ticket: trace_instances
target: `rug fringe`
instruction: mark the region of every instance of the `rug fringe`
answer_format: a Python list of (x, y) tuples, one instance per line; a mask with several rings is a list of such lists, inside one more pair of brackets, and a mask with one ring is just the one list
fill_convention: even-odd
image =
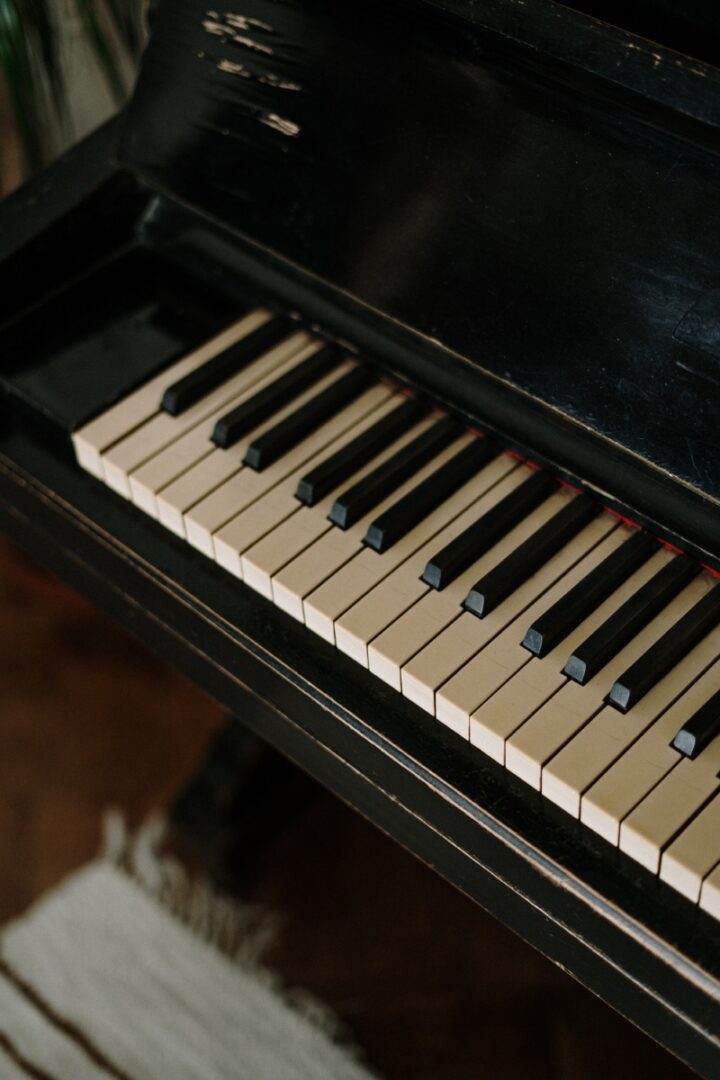
[(289, 1007), (330, 1040), (340, 1046), (358, 1064), (367, 1066), (350, 1030), (332, 1010), (304, 989), (283, 987), (280, 977), (261, 963), (263, 955), (277, 941), (282, 921), (268, 909), (222, 896), (207, 879), (193, 879), (180, 861), (162, 849), (168, 834), (167, 820), (159, 816), (150, 817), (139, 829), (131, 832), (122, 813), (116, 810), (108, 810), (104, 816), (99, 860), (121, 870), (147, 894), (199, 938), (234, 962), (253, 972), (253, 976), (283, 998)]
[(160, 816), (152, 817), (132, 833), (120, 811), (112, 810), (105, 813), (100, 859), (122, 870), (194, 934), (232, 959), (245, 964), (257, 963), (276, 939), (279, 931), (279, 920), (264, 908), (231, 899), (217, 892), (209, 881), (192, 877), (178, 859), (162, 850), (168, 835), (167, 822)]

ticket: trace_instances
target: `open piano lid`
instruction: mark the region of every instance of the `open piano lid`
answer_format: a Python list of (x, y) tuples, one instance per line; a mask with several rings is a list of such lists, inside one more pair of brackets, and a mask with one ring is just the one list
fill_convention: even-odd
[[(159, 4), (139, 85), (125, 122), (121, 158), (152, 185), (240, 233), (254, 252), (361, 314), (388, 339), (411, 344), (437, 394), (502, 427), (648, 519), (712, 554), (720, 554), (715, 501), (720, 497), (720, 457), (716, 452), (720, 370), (719, 176), (720, 71), (547, 0), (337, 4), (332, 0), (246, 0), (236, 13), (210, 10), (199, 0)], [(655, 488), (682, 491), (682, 514), (652, 497)], [(589, 440), (582, 456), (562, 449), (562, 429)], [(686, 44), (704, 12), (696, 5), (677, 32)], [(626, 468), (642, 470), (622, 488)], [(643, 2), (627, 8), (639, 20)]]

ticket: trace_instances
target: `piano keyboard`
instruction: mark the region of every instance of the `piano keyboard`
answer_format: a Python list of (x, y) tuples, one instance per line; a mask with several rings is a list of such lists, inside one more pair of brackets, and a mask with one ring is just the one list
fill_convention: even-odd
[(720, 586), (707, 570), (498, 447), (446, 415), (380, 380), (368, 366), (269, 310), (258, 308), (74, 433), (76, 458), (83, 468), (425, 710), (712, 915), (720, 918)]

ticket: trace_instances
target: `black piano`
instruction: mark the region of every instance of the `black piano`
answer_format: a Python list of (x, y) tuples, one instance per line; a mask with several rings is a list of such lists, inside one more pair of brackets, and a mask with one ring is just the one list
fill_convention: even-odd
[(373, 0), (360, 5), (316, 0), (247, 0), (238, 14), (211, 10), (196, 0), (159, 0), (136, 91), (126, 110), (0, 206), (0, 518), (4, 532), (220, 700), (256, 732), (709, 1079), (720, 1075), (720, 167), (719, 18), (712, 5), (578, 0), (579, 11), (549, 0)]

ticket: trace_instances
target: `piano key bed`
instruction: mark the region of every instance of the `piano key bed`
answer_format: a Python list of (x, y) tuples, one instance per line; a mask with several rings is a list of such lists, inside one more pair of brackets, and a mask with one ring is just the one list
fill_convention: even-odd
[(507, 451), (493, 441), (380, 377), (371, 363), (263, 308), (256, 308), (75, 431), (73, 441), (78, 464), (146, 513), (463, 738), (716, 919), (720, 916), (720, 588), (712, 572)]

